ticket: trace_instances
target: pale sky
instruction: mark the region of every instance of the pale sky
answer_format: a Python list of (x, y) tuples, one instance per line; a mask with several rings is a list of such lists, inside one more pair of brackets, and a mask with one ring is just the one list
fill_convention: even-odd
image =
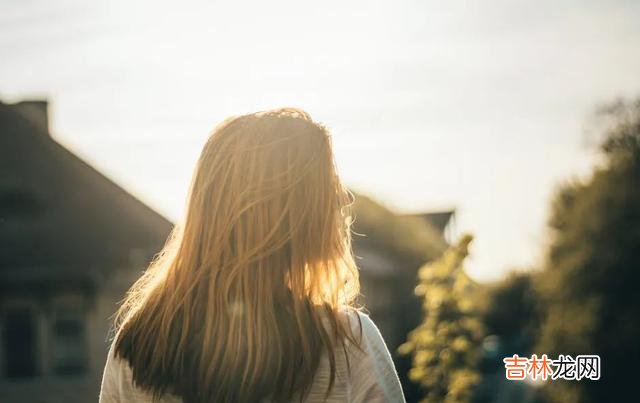
[(332, 129), (338, 167), (346, 183), (402, 213), (457, 208), (457, 232), (471, 231), (476, 237), (468, 265), (469, 273), (478, 280), (497, 279), (510, 268), (537, 265), (547, 240), (546, 225), (550, 197), (556, 185), (571, 177), (587, 173), (596, 158), (585, 137), (585, 126), (594, 107), (615, 97), (640, 95), (640, 1), (329, 1), (111, 1), (107, 2), (24, 0), (7, 0), (0, 2), (0, 98), (7, 102), (45, 95), (51, 102), (53, 137), (170, 219), (180, 218), (193, 165), (209, 131), (226, 116), (283, 106), (299, 106)]

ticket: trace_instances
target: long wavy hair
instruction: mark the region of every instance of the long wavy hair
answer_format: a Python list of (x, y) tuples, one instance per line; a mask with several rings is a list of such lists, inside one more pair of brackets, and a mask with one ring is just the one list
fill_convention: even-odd
[(309, 391), (323, 351), (328, 354), (331, 373), (327, 396), (335, 382), (337, 354), (343, 354), (348, 340), (356, 342), (353, 330), (344, 319), (344, 310), (354, 309), (353, 302), (359, 291), (358, 273), (351, 250), (349, 208), (353, 199), (336, 174), (329, 132), (302, 110), (286, 108), (227, 119), (214, 130), (202, 150), (193, 177), (184, 221), (175, 228), (161, 252), (130, 290), (116, 316), (114, 350), (116, 355), (128, 361), (132, 370), (134, 383), (157, 398), (167, 393), (179, 396), (186, 402), (255, 402), (264, 399), (279, 402), (306, 395)]

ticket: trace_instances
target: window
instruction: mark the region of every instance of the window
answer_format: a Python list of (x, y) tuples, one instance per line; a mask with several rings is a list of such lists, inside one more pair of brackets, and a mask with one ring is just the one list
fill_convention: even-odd
[(4, 318), (3, 335), (3, 350), (5, 374), (8, 378), (18, 378), (31, 377), (37, 375), (36, 356), (36, 336), (35, 319), (33, 313), (27, 309), (12, 309), (6, 313)]
[(84, 373), (87, 365), (85, 336), (84, 313), (82, 310), (65, 307), (56, 310), (53, 323), (52, 336), (52, 355), (53, 353), (52, 368), (54, 373), (60, 375), (76, 375)]

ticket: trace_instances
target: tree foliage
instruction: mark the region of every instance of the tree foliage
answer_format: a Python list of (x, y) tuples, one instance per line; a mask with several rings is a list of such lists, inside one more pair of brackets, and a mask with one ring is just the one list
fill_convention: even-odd
[(411, 380), (420, 384), (426, 391), (424, 402), (469, 402), (474, 385), (479, 382), (479, 375), (476, 369), (479, 353), (479, 347), (483, 332), (477, 309), (477, 286), (465, 273), (462, 266), (464, 260), (468, 253), (467, 248), (473, 237), (467, 235), (462, 238), (458, 244), (447, 249), (440, 258), (425, 265), (419, 271), (419, 282), (415, 290), (416, 294), (423, 299), (424, 321), (408, 335), (408, 339), (399, 349), (400, 354), (413, 354), (413, 366), (409, 374)]
[(633, 103), (618, 102), (602, 110), (606, 125), (601, 148), (604, 161), (588, 181), (568, 184), (559, 191), (554, 202), (550, 225), (553, 237), (544, 270), (538, 277), (536, 286), (544, 304), (545, 317), (537, 345), (537, 352), (556, 356), (560, 354), (597, 354), (601, 356), (601, 379), (597, 381), (549, 381), (544, 388), (546, 400), (556, 402), (569, 402), (628, 401), (636, 392), (635, 377), (635, 363), (640, 356), (640, 294), (637, 287), (640, 282), (640, 100)]

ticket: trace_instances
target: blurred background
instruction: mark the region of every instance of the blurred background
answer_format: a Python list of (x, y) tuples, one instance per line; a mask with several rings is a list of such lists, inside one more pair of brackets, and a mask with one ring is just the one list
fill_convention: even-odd
[[(357, 195), (354, 249), (361, 267), (362, 299), (392, 350), (408, 402), (575, 402), (632, 401), (634, 362), (639, 353), (640, 179), (640, 5), (632, 0), (586, 1), (389, 1), (347, 2), (147, 1), (7, 0), (0, 4), (0, 402), (95, 402), (109, 338), (109, 320), (124, 292), (162, 245), (173, 224), (181, 217), (191, 172), (202, 145), (214, 125), (228, 116), (283, 106), (300, 106), (331, 129), (340, 175)], [(599, 354), (602, 359), (601, 380), (529, 382), (506, 381), (502, 357), (518, 354)]]

